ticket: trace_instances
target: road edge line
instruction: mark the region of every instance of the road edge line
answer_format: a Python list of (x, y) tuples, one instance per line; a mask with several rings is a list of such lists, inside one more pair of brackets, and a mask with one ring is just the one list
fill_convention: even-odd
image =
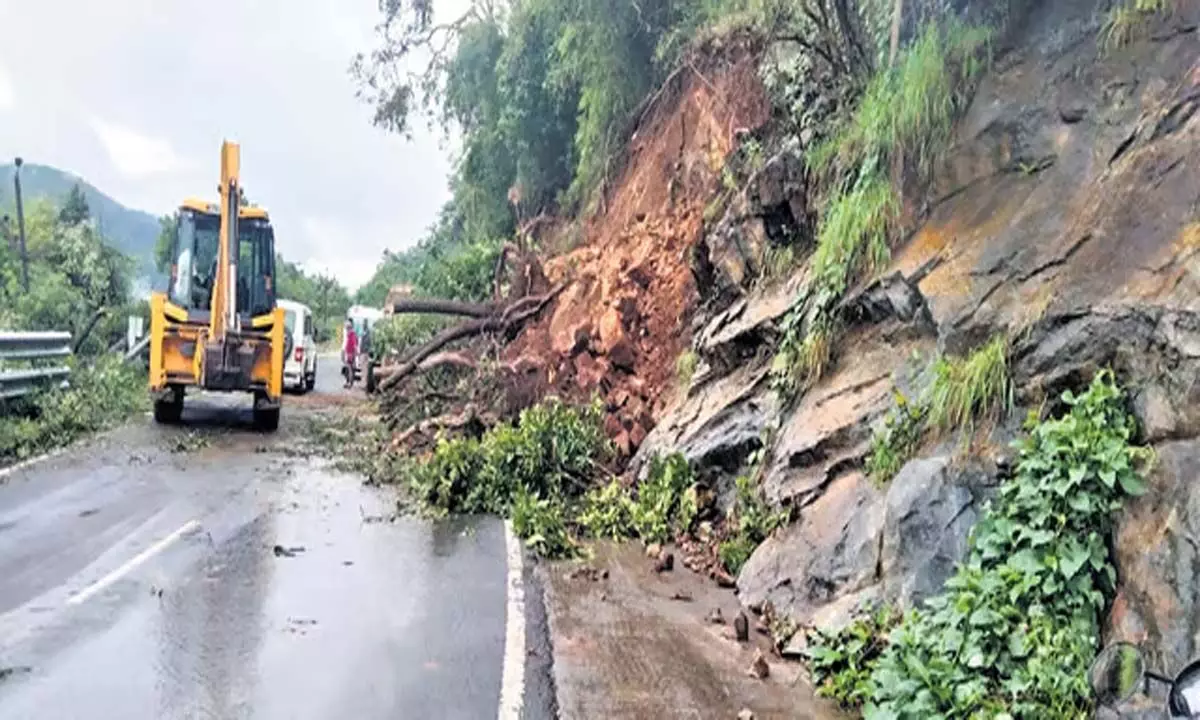
[(505, 638), (498, 720), (520, 720), (523, 707), (525, 686), (526, 638), (524, 575), (523, 553), (520, 541), (514, 534), (511, 521), (507, 519), (504, 523), (507, 577)]
[(202, 525), (196, 520), (191, 520), (167, 536), (163, 538), (103, 577), (67, 599), (67, 605), (79, 605), (103, 591), (143, 564), (152, 557), (166, 549), (185, 535), (199, 529)]
[(9, 477), (14, 474), (38, 464), (62, 455), (72, 449), (72, 445), (64, 446), (38, 456), (21, 461), (17, 463), (0, 469), (0, 481), (6, 480)]

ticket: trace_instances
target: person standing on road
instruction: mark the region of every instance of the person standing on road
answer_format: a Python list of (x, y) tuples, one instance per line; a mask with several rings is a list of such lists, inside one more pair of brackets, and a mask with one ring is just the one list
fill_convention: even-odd
[(343, 373), (345, 377), (345, 388), (351, 388), (355, 380), (355, 364), (358, 352), (358, 347), (357, 338), (352, 321), (348, 318), (345, 323), (343, 339), (342, 352)]

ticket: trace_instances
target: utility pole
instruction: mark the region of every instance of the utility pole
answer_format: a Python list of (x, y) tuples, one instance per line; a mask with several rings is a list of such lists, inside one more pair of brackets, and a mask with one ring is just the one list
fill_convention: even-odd
[(24, 160), (16, 156), (15, 163), (14, 183), (21, 259), (22, 263), (22, 278), (24, 292), (29, 293), (28, 259), (20, 178), (20, 170)]

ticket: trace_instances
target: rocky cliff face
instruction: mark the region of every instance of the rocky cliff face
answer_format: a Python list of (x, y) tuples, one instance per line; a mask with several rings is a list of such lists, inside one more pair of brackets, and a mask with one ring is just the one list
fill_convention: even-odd
[(804, 270), (789, 281), (757, 282), (772, 224), (784, 215), (801, 227), (810, 201), (797, 167), (801, 148), (786, 149), (767, 164), (733, 208), (702, 240), (714, 279), (699, 290), (718, 301), (694, 339), (703, 369), (647, 437), (634, 465), (654, 453), (680, 449), (699, 466), (734, 471), (765, 446), (764, 487), (770, 499), (794, 508), (795, 522), (759, 547), (738, 577), (739, 595), (748, 606), (771, 605), (803, 624), (836, 624), (859, 601), (879, 598), (911, 604), (936, 591), (966, 549), (967, 535), (991, 489), (1008, 467), (1007, 441), (1016, 433), (1012, 418), (965, 454), (952, 439), (925, 449), (884, 488), (873, 484), (862, 471), (872, 432), (893, 402), (893, 390), (913, 388), (934, 352), (961, 354), (1002, 333), (1011, 339), (1010, 363), (1019, 407), (1035, 406), (1104, 366), (1114, 366), (1133, 399), (1133, 409), (1160, 458), (1148, 493), (1123, 511), (1115, 540), (1121, 589), (1111, 614), (1109, 637), (1142, 642), (1157, 653), (1153, 664), (1174, 671), (1200, 652), (1200, 544), (1200, 469), (1200, 117), (1200, 8), (1189, 2), (1154, 23), (1147, 37), (1123, 49), (1104, 53), (1098, 40), (1107, 3), (1096, 0), (1047, 0), (1011, 18), (1010, 39), (973, 98), (931, 187), (907, 199), (913, 221), (887, 272), (849, 295), (840, 308), (850, 330), (839, 338), (832, 372), (790, 406), (775, 396), (766, 380), (774, 341)]

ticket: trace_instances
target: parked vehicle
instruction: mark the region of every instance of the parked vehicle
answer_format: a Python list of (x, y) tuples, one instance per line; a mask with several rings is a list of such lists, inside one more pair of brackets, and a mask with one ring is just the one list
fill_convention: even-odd
[(1200, 660), (1193, 660), (1173, 678), (1147, 669), (1144, 656), (1138, 646), (1125, 642), (1118, 642), (1109, 645), (1100, 652), (1089, 671), (1089, 681), (1099, 705), (1113, 709), (1130, 698), (1139, 690), (1148, 691), (1150, 680), (1167, 688), (1166, 716), (1173, 720), (1200, 717)]
[(304, 393), (313, 389), (315, 385), (317, 366), (317, 349), (315, 337), (315, 324), (312, 310), (307, 306), (296, 301), (279, 299), (276, 305), (284, 310), (285, 342), (285, 361), (283, 379), (284, 387)]

